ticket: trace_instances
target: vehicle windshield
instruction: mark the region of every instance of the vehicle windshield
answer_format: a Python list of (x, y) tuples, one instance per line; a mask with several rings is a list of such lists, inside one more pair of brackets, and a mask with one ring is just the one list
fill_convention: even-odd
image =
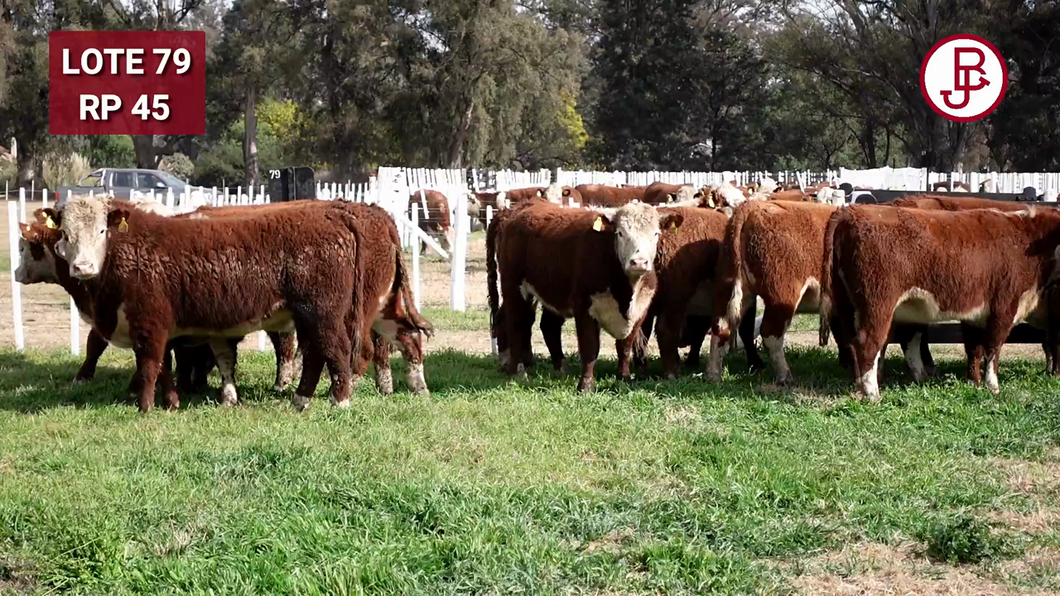
[(78, 185), (81, 186), (98, 187), (102, 187), (102, 170), (96, 170), (79, 181)]
[(168, 187), (186, 186), (188, 183), (171, 174), (159, 171), (155, 174), (162, 179)]

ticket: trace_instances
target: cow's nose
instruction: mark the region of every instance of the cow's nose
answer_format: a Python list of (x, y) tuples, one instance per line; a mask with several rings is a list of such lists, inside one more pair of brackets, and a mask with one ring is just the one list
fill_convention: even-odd
[(633, 257), (630, 262), (630, 268), (634, 270), (643, 271), (647, 271), (650, 267), (650, 263), (646, 258), (642, 257)]
[(94, 275), (97, 273), (96, 267), (93, 263), (86, 261), (80, 261), (73, 264), (73, 275), (76, 277), (84, 277)]

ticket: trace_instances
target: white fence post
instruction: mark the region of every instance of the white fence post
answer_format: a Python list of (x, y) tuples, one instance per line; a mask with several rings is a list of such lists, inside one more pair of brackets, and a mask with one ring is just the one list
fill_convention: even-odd
[[(420, 250), (421, 244), (418, 239), (414, 239), (411, 248), (412, 253), (411, 260), (411, 266), (412, 270), (411, 275), (412, 289), (415, 307), (419, 309), (421, 304), (420, 287)], [(413, 203), (411, 206), (411, 220), (413, 228), (418, 228), (419, 216), (419, 205)]]
[[(16, 280), (15, 272), (20, 265), (19, 240), (21, 235), (18, 223), (18, 211), (19, 205), (13, 202), (8, 202), (9, 235), (10, 257), (10, 273), (15, 346), (17, 350), (21, 351), (25, 348), (23, 324), (22, 317), (21, 286)], [(22, 194), (24, 199), (24, 189), (20, 189)]]
[(466, 253), (468, 228), (467, 199), (466, 193), (461, 193), (457, 196), (455, 242), (451, 263), (452, 280), (451, 285), (451, 310), (466, 311), (465, 294)]
[(42, 208), (48, 208), (48, 192), (46, 188), (42, 190)]
[(259, 330), (256, 335), (257, 335), (257, 349), (260, 351), (265, 351), (267, 348), (267, 334), (265, 331)]
[[(19, 188), (19, 211), (20, 215), (16, 221), (19, 222), (26, 222), (26, 190), (23, 188)], [(16, 251), (17, 249), (17, 243), (16, 246)]]

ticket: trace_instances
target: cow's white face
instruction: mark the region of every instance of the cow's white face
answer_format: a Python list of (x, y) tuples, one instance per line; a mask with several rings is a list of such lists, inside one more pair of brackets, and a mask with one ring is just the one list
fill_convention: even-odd
[(20, 265), (14, 272), (16, 282), (24, 284), (49, 283), (59, 283), (56, 271), (55, 257), (40, 237), (38, 233), (27, 224), (19, 224), (21, 235), (19, 242)]
[(543, 197), (549, 202), (556, 204), (561, 204), (563, 199), (563, 187), (557, 183), (552, 183), (545, 189)]
[(686, 185), (679, 187), (677, 192), (668, 194), (667, 202), (683, 202), (695, 200), (702, 196), (701, 191), (692, 186)]
[(467, 194), (467, 213), (471, 218), (475, 218), (479, 217), (482, 207), (477, 195), (474, 193), (469, 191)]
[(612, 213), (608, 211), (602, 211), (598, 220), (600, 231), (610, 231), (614, 234), (615, 252), (625, 272), (632, 278), (638, 278), (652, 270), (657, 248), (658, 239), (663, 229), (671, 226), (675, 228), (681, 224), (683, 217), (677, 213), (662, 214), (650, 205), (640, 203), (624, 205)]
[(71, 276), (78, 279), (90, 279), (100, 274), (106, 254), (108, 223), (108, 206), (106, 202), (95, 199), (72, 200), (63, 208), (61, 226), (63, 237), (56, 245), (56, 252), (68, 262)]

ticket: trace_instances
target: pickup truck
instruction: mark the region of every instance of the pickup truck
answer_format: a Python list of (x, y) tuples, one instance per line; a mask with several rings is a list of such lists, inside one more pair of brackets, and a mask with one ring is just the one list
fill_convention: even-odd
[(103, 168), (94, 171), (80, 180), (77, 185), (61, 187), (55, 191), (55, 203), (60, 206), (66, 202), (68, 194), (81, 195), (112, 193), (117, 199), (130, 200), (135, 196), (141, 197), (154, 191), (163, 198), (170, 188), (175, 196), (193, 189), (186, 182), (171, 174), (157, 170), (122, 168)]

